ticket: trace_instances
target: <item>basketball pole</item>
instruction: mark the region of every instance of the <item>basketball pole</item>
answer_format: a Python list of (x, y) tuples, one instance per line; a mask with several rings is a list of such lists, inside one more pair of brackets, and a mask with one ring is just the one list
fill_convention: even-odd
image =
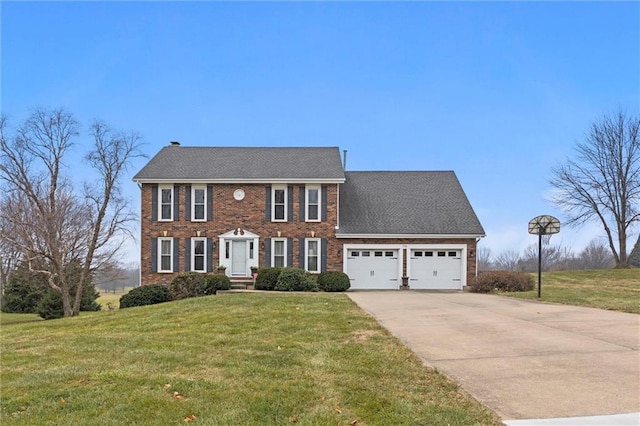
[(544, 231), (544, 230), (541, 224), (539, 227), (539, 231), (538, 235), (539, 239), (538, 250), (539, 248), (538, 263), (538, 298), (541, 298), (541, 277), (542, 255), (542, 235)]

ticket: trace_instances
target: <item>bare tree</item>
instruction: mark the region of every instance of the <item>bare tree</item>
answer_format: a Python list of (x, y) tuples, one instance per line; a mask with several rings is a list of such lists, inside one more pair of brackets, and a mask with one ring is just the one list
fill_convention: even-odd
[[(555, 244), (551, 244), (550, 234), (542, 237), (542, 250), (540, 262), (542, 271), (563, 270), (573, 269), (576, 259), (571, 249), (562, 245), (561, 243)], [(539, 247), (537, 243), (534, 243), (525, 248), (525, 250), (518, 263), (518, 269), (527, 272), (534, 272), (538, 270), (539, 254)]]
[(606, 245), (594, 239), (581, 251), (578, 257), (579, 267), (582, 269), (600, 269), (611, 268), (614, 264), (614, 260), (610, 251)]
[(492, 269), (492, 253), (490, 248), (486, 247), (479, 247), (477, 250), (477, 266), (479, 271), (486, 271)]
[(576, 149), (576, 160), (569, 159), (563, 164), (553, 169), (550, 184), (557, 190), (550, 200), (568, 216), (567, 224), (576, 226), (591, 221), (599, 221), (604, 229), (617, 267), (628, 267), (627, 239), (631, 226), (640, 219), (640, 117), (629, 117), (623, 112), (618, 112), (614, 118), (606, 116), (600, 121), (593, 124), (583, 143), (578, 143)]
[[(18, 249), (33, 271), (45, 273), (51, 288), (61, 293), (65, 317), (78, 315), (84, 286), (89, 283), (94, 269), (111, 260), (119, 247), (116, 236), (128, 232), (127, 225), (135, 217), (127, 208), (120, 190), (120, 179), (132, 158), (140, 156), (139, 137), (136, 133), (124, 134), (111, 131), (104, 123), (96, 122), (90, 127), (94, 146), (85, 158), (98, 177), (94, 183), (85, 183), (82, 192), (78, 193), (64, 173), (64, 159), (68, 157), (74, 145), (73, 141), (79, 134), (79, 126), (72, 114), (63, 110), (37, 109), (17, 131), (14, 138), (5, 137), (5, 120), (0, 121), (0, 179), (3, 183), (4, 197), (0, 214), (2, 221), (8, 225), (0, 230), (0, 238)], [(73, 261), (82, 266), (74, 295), (70, 294), (73, 284), (67, 281), (66, 269)]]
[(521, 256), (517, 251), (513, 250), (508, 250), (499, 254), (494, 260), (494, 264), (497, 269), (504, 270), (509, 270), (513, 271), (517, 270), (518, 266)]

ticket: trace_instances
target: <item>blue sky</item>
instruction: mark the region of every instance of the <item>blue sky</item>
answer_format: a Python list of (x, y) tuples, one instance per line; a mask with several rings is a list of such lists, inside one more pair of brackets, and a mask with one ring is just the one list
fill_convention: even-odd
[[(636, 2), (256, 2), (1, 2), (1, 111), (18, 123), (36, 106), (64, 107), (73, 112), (86, 128), (97, 117), (119, 129), (139, 131), (149, 157), (173, 139), (185, 145), (257, 146), (337, 146), (348, 151), (347, 170), (455, 170), (488, 235), (481, 244), (497, 254), (505, 250), (521, 250), (538, 240), (526, 232), (529, 219), (541, 214), (563, 215), (546, 201), (550, 168), (567, 157), (593, 121), (620, 108), (636, 116), (640, 111), (640, 3)], [(554, 240), (579, 249), (603, 232), (595, 225), (563, 230)], [(137, 162), (124, 184), (135, 208), (139, 209), (138, 188), (129, 179), (144, 163)], [(77, 177), (86, 175), (81, 164), (74, 162), (68, 172)]]

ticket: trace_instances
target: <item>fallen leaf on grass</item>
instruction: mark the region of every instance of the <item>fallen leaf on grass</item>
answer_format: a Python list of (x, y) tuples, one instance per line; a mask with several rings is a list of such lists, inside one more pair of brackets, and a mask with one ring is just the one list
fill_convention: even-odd
[(164, 384), (163, 389), (166, 390), (170, 388), (171, 386), (171, 385), (167, 383), (168, 384)]
[(296, 415), (292, 415), (290, 420), (291, 420), (292, 423), (297, 423), (298, 421), (298, 417)]
[(192, 422), (196, 420), (196, 416), (192, 414), (189, 414), (184, 420), (185, 423), (190, 422)]
[(66, 401), (64, 398), (60, 397), (59, 402), (62, 406), (64, 403), (65, 405)]
[(340, 407), (338, 406), (337, 405), (334, 409), (334, 411), (338, 414), (342, 414), (342, 411)]
[(351, 426), (357, 426), (358, 422), (356, 418), (355, 420), (354, 420), (347, 425)]
[(180, 392), (174, 391), (173, 394), (173, 398), (180, 400), (183, 400), (184, 398), (184, 396), (179, 393)]

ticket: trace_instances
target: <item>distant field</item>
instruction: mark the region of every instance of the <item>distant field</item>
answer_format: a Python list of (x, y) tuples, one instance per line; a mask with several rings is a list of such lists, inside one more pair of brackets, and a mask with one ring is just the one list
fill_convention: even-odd
[(130, 291), (134, 287), (126, 287), (123, 289), (118, 289), (115, 293), (111, 292), (107, 292), (103, 290), (99, 290), (100, 296), (96, 301), (102, 306), (102, 310), (109, 310), (109, 302), (111, 305), (111, 309), (119, 309), (119, 301), (122, 296)]
[[(550, 272), (542, 274), (542, 296), (540, 300), (551, 302), (613, 310), (640, 314), (640, 268), (632, 269), (618, 269)], [(536, 287), (533, 291), (520, 293), (502, 293), (506, 296), (528, 299), (537, 299), (537, 274), (535, 274)]]

